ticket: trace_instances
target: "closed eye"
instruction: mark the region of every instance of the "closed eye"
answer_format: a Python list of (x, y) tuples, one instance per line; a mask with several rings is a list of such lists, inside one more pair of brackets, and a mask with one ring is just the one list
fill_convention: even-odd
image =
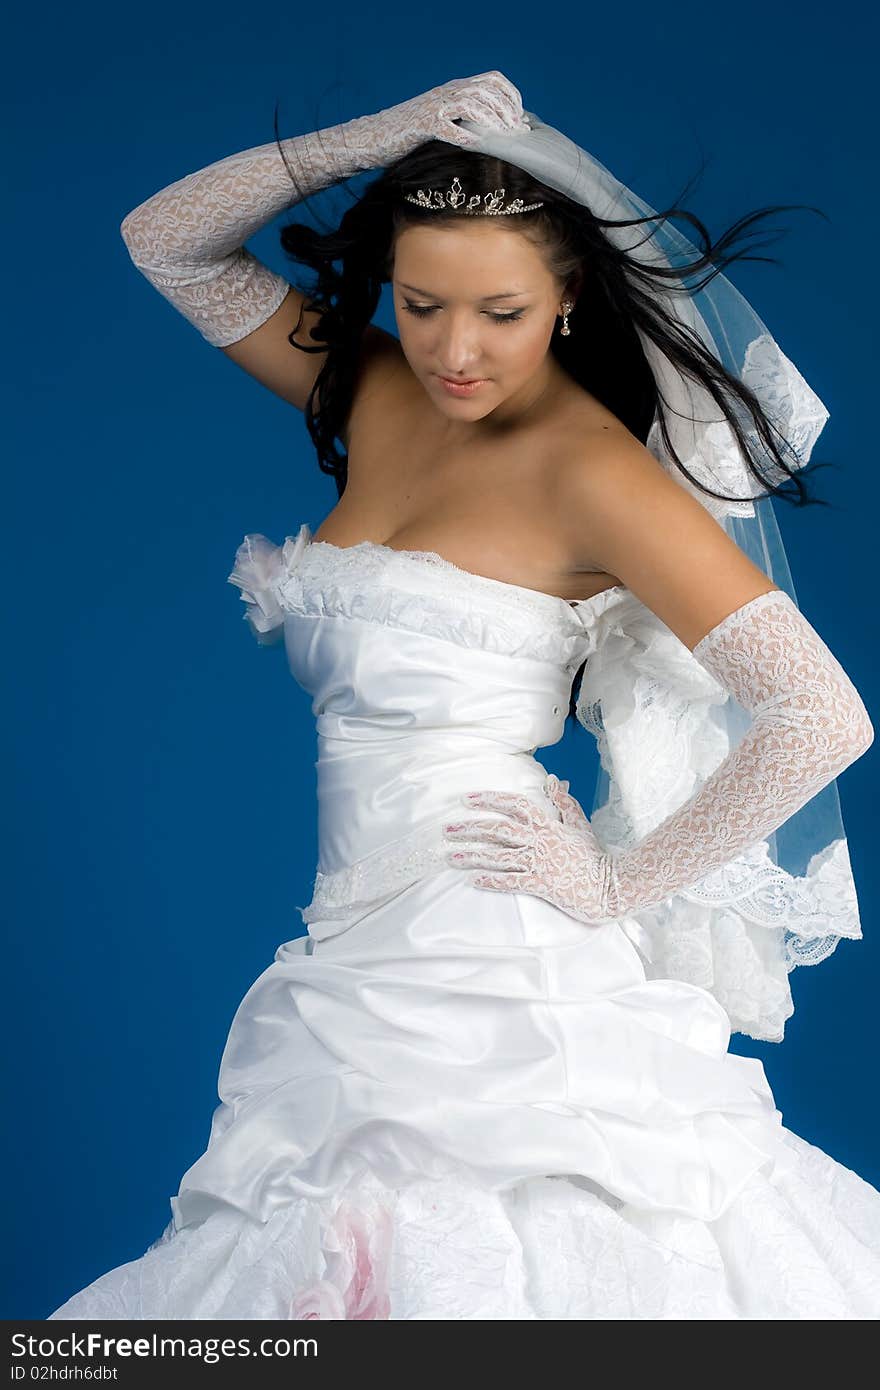
[[(499, 323), (505, 323), (519, 320), (525, 311), (521, 309), (512, 312), (499, 314), (488, 312), (488, 317)], [(424, 317), (432, 313), (439, 306), (417, 306), (407, 302), (404, 306), (407, 312), (419, 317)]]

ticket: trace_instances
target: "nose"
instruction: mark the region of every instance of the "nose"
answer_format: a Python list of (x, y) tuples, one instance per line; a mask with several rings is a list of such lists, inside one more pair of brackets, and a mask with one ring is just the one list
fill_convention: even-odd
[(478, 326), (461, 318), (450, 315), (442, 326), (437, 346), (437, 358), (442, 364), (441, 373), (453, 379), (458, 378), (465, 380), (479, 377), (482, 373), (477, 369), (481, 358)]

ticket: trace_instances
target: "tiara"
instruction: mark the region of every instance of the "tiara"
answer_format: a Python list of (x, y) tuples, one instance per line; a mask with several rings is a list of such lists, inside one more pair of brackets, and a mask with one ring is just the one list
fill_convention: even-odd
[(474, 194), (468, 200), (462, 190), (459, 178), (455, 177), (451, 186), (444, 194), (438, 190), (426, 190), (419, 189), (416, 195), (404, 194), (405, 199), (415, 204), (429, 209), (450, 207), (458, 209), (466, 201), (466, 206), (463, 210), (466, 215), (505, 215), (524, 212), (543, 206), (543, 202), (524, 204), (521, 198), (513, 199), (507, 206), (503, 205), (505, 188), (499, 188), (481, 198), (479, 194)]

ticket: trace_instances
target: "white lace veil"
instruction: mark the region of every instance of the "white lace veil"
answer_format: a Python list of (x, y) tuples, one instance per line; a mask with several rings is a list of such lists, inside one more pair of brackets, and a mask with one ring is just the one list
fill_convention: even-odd
[[(636, 914), (648, 978), (678, 978), (706, 988), (723, 1004), (734, 1030), (762, 1040), (781, 1041), (793, 1006), (788, 977), (795, 966), (821, 962), (843, 938), (861, 938), (857, 898), (835, 780), (765, 840), (664, 903)], [(604, 844), (622, 847), (639, 840), (696, 792), (749, 727), (750, 717), (650, 610), (621, 585), (598, 614), (595, 650), (587, 660), (577, 705), (577, 718), (596, 738), (601, 761), (590, 818)], [(671, 442), (691, 473), (711, 488), (742, 500), (722, 502), (694, 487), (666, 452), (656, 416), (646, 445), (676, 480), (701, 502), (772, 581), (798, 602), (772, 503), (747, 467), (733, 430), (707, 391), (685, 377), (640, 330), (640, 341), (663, 400)], [(749, 386), (793, 452), (780, 445), (792, 468), (806, 464), (829, 413), (740, 293), (722, 273), (704, 288), (682, 293), (656, 288), (664, 308), (697, 334), (727, 369)], [(598, 160), (531, 112), (524, 112), (530, 130), (508, 131), (459, 120), (477, 139), (476, 149), (515, 165), (605, 220), (655, 217), (657, 212), (618, 181)], [(680, 267), (697, 260), (701, 252), (668, 222), (602, 230), (613, 243), (641, 261)], [(749, 415), (741, 421), (765, 476), (781, 482), (785, 475), (761, 444)]]

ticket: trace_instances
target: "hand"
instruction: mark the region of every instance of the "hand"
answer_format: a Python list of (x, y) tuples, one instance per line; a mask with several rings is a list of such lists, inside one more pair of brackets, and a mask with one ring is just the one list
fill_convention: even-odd
[(452, 866), (494, 871), (472, 875), (471, 881), (475, 886), (501, 891), (531, 893), (548, 901), (582, 921), (597, 925), (613, 919), (608, 909), (608, 889), (611, 867), (610, 856), (602, 849), (581, 806), (552, 773), (547, 782), (550, 810), (520, 794), (500, 791), (479, 791), (463, 797), (466, 805), (498, 812), (504, 819), (476, 819), (444, 826), (445, 837), (457, 843), (447, 858)]
[(428, 140), (439, 139), (467, 148), (475, 147), (479, 141), (475, 135), (454, 123), (463, 118), (490, 128), (528, 131), (531, 127), (524, 121), (522, 99), (519, 90), (499, 71), (493, 70), (476, 76), (452, 80), (370, 117), (363, 118), (379, 136), (380, 153), (374, 149), (374, 157), (385, 163), (410, 151)]

